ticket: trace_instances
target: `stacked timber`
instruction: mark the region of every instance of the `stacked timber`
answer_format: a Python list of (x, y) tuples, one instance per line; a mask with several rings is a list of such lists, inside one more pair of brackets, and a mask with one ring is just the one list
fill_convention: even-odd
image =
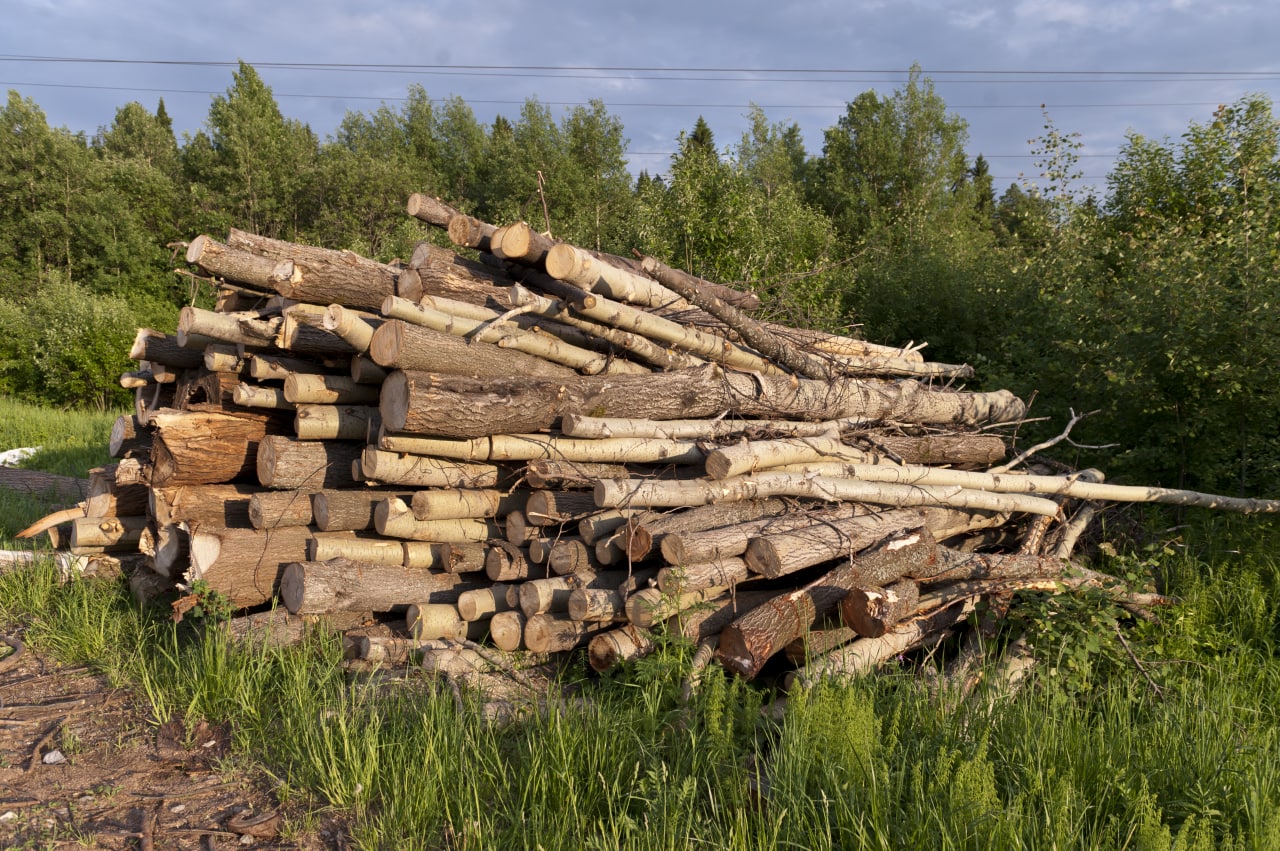
[(598, 671), (649, 652), (657, 630), (684, 636), (736, 674), (754, 678), (775, 658), (801, 678), (857, 672), (964, 628), (982, 600), (994, 612), (1018, 590), (1101, 586), (1139, 614), (1158, 601), (1066, 560), (1096, 500), (1140, 499), (1273, 512), (1277, 504), (1105, 486), (1098, 475), (1026, 472), (1029, 456), (1009, 460), (1005, 436), (1026, 411), (1013, 393), (958, 390), (969, 367), (927, 362), (919, 351), (755, 320), (756, 297), (696, 278), (649, 257), (620, 258), (554, 241), (522, 222), (498, 228), (416, 194), (408, 213), (447, 232), (454, 249), (423, 241), (406, 263), (384, 264), (353, 254), (232, 231), (223, 242), (199, 235), (185, 256), (217, 289), (216, 309), (183, 308), (175, 334), (140, 329), (133, 347), (136, 411), (118, 421), (110, 442), (117, 464), (94, 473), (92, 494), (71, 538), (72, 552), (140, 550), (153, 577), (254, 610), (278, 604), (294, 616), (397, 621), (400, 637), (352, 632), (351, 651), (383, 659), (417, 650), (445, 668), (462, 652), (530, 651), (535, 657), (583, 648)]

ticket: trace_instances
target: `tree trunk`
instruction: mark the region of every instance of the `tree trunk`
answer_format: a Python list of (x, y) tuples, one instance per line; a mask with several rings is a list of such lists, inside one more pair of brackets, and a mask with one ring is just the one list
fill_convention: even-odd
[(354, 562), (344, 559), (332, 559), (324, 562), (302, 561), (286, 564), (281, 575), (280, 594), (282, 602), (293, 614), (321, 614), (338, 611), (391, 611), (402, 610), (412, 603), (455, 603), (460, 593), (478, 586), (458, 575), (398, 567)]
[(295, 411), (296, 405), (285, 397), (284, 391), (280, 388), (241, 383), (234, 388), (232, 394), (232, 400), (235, 405), (244, 407), (277, 410)]
[(274, 260), (246, 251), (232, 248), (205, 235), (199, 235), (188, 246), (185, 257), (187, 263), (198, 265), (211, 275), (269, 292), (273, 289), (271, 277), (275, 264)]
[(146, 516), (122, 517), (80, 517), (73, 520), (70, 541), (70, 551), (76, 555), (94, 552), (137, 552), (142, 531), (149, 521)]
[(587, 622), (573, 621), (563, 614), (544, 613), (526, 617), (523, 633), (523, 642), (526, 649), (539, 653), (562, 652), (572, 650), (588, 642), (592, 636), (602, 629), (604, 625)]
[(677, 595), (664, 595), (658, 588), (647, 588), (636, 592), (628, 598), (626, 608), (629, 621), (638, 626), (648, 627), (707, 601), (715, 599), (729, 589), (723, 587), (713, 587)]
[(920, 599), (919, 585), (909, 579), (901, 579), (885, 586), (865, 586), (852, 588), (842, 601), (840, 608), (842, 622), (861, 636), (875, 638), (883, 635), (891, 628), (914, 612)]
[(254, 412), (170, 411), (156, 413), (151, 418), (151, 424), (155, 431), (153, 441), (151, 484), (156, 487), (224, 483), (239, 479), (256, 480), (258, 448), (263, 439), (277, 428), (271, 415)]
[(490, 618), (494, 614), (513, 610), (517, 607), (509, 592), (517, 586), (498, 583), (492, 585), (467, 591), (460, 595), (456, 606), (462, 619), (466, 621), (477, 621)]
[(352, 308), (364, 308), (376, 312), (385, 296), (395, 294), (399, 271), (350, 252), (340, 252), (336, 257), (322, 260), (318, 258), (306, 261), (280, 260), (271, 272), (269, 280), (270, 286), (286, 298), (307, 303), (324, 305), (337, 304)]
[(447, 229), (452, 218), (460, 215), (459, 211), (438, 198), (419, 193), (412, 193), (407, 201), (406, 210), (409, 215), (438, 228)]
[(658, 589), (665, 593), (675, 594), (715, 587), (732, 587), (752, 578), (744, 559), (729, 557), (706, 563), (664, 567), (657, 574)]
[(284, 394), (287, 400), (296, 404), (337, 405), (367, 405), (379, 402), (379, 387), (357, 383), (348, 376), (292, 373), (285, 379)]
[(266, 348), (274, 346), (277, 335), (283, 324), (283, 317), (261, 318), (255, 313), (244, 313), (224, 314), (189, 306), (181, 308), (178, 329), (188, 334), (198, 334), (226, 342)]
[(315, 533), (307, 527), (284, 527), (268, 530), (209, 528), (196, 528), (191, 532), (189, 581), (205, 580), (213, 590), (223, 594), (237, 608), (259, 605), (273, 598), (283, 566), (291, 562), (306, 560), (308, 541)]
[(227, 243), (231, 247), (279, 260), (290, 259), (304, 264), (311, 263), (320, 264), (342, 262), (347, 256), (358, 257), (353, 262), (361, 262), (367, 266), (371, 275), (394, 274), (398, 271), (396, 267), (359, 257), (350, 251), (330, 249), (264, 237), (234, 228), (230, 228)]
[(594, 548), (581, 539), (572, 537), (561, 537), (553, 541), (545, 562), (556, 575), (566, 575), (588, 570), (594, 570), (605, 566), (595, 558)]
[(178, 523), (186, 523), (192, 527), (207, 526), (230, 528), (248, 528), (251, 524), (251, 498), (262, 490), (258, 486), (232, 484), (228, 485), (184, 485), (150, 489), (150, 514), (158, 525), (163, 526)]
[(526, 517), (532, 524), (544, 526), (575, 521), (585, 516), (596, 513), (593, 496), (589, 492), (567, 491), (535, 490), (529, 496), (524, 511)]
[(506, 275), (481, 263), (464, 258), (450, 250), (428, 245), (426, 252), (415, 252), (416, 265), (401, 274), (397, 295), (411, 301), (420, 301), (424, 296), (443, 297), (476, 305), (505, 311), (510, 306), (504, 304), (507, 296), (503, 289), (512, 282)]
[(482, 488), (499, 486), (499, 480), (507, 478), (497, 465), (459, 462), (422, 456), (404, 455), (379, 450), (375, 447), (366, 447), (360, 461), (366, 479), (392, 485), (420, 488), (444, 487), (449, 488)]
[[(518, 598), (520, 607), (526, 616), (549, 612), (568, 613), (570, 597), (574, 591), (580, 589), (603, 590), (615, 590), (634, 575), (626, 570), (610, 571), (585, 571), (574, 574), (534, 579), (519, 584)], [(641, 577), (637, 582), (644, 582), (656, 575), (654, 570), (634, 574)]]
[[(307, 550), (306, 561), (326, 561), (336, 558), (344, 558), (356, 562), (389, 566), (417, 566), (405, 564), (405, 559), (403, 542), (377, 538), (335, 538), (326, 537), (313, 538)], [(426, 567), (438, 566), (437, 562), (421, 566)]]
[(730, 624), (721, 633), (718, 657), (725, 668), (748, 679), (755, 677), (768, 659), (811, 627), (819, 617), (833, 611), (850, 589), (866, 582), (869, 575), (889, 581), (908, 573), (918, 564), (935, 556), (936, 547), (931, 537), (922, 530), (898, 535), (873, 552), (854, 557), (850, 562), (797, 590), (779, 595)]
[(499, 612), (493, 615), (489, 623), (490, 638), (496, 647), (505, 652), (512, 652), (524, 648), (523, 636), (525, 623), (525, 616), (517, 610)]
[(689, 301), (661, 284), (642, 275), (605, 263), (588, 253), (569, 244), (561, 243), (549, 248), (544, 264), (548, 273), (552, 277), (609, 298), (647, 307), (669, 307), (673, 309), (689, 308)]
[[(782, 499), (766, 499), (702, 506), (684, 511), (665, 514), (645, 513), (633, 516), (628, 522), (627, 553), (632, 560), (639, 561), (663, 547), (667, 537), (693, 534), (720, 527), (739, 527), (763, 519), (773, 518), (794, 510), (794, 504)], [(692, 559), (667, 557), (674, 564), (691, 564), (711, 561), (719, 556)], [(672, 551), (684, 555), (683, 550), (673, 542)], [(725, 555), (741, 555), (738, 552)]]
[(454, 244), (487, 253), (490, 251), (490, 240), (497, 227), (464, 214), (456, 214), (450, 218), (447, 226), (450, 239)]
[[(376, 330), (368, 352), (377, 364), (387, 368), (438, 372), (485, 378), (501, 378), (518, 375), (546, 378), (569, 378), (577, 375), (573, 370), (538, 357), (487, 343), (470, 342), (454, 336), (400, 320), (389, 320)], [(388, 418), (384, 409), (384, 420), (395, 422), (394, 418)], [(388, 378), (388, 385), (394, 378), (394, 374)]]
[(349, 441), (300, 441), (281, 435), (268, 435), (260, 443), (256, 460), (256, 469), (259, 482), (265, 487), (280, 489), (300, 489), (310, 491), (355, 487), (358, 483), (352, 476), (352, 463), (363, 454), (366, 444)]
[(171, 367), (181, 369), (194, 369), (203, 365), (203, 349), (193, 349), (181, 346), (175, 336), (147, 328), (138, 328), (129, 353), (129, 358), (136, 361), (164, 364)]
[(600, 673), (604, 673), (622, 662), (638, 659), (652, 652), (655, 645), (652, 634), (629, 623), (615, 629), (594, 634), (588, 644), (587, 658), (592, 669)]
[(375, 509), (378, 502), (393, 497), (405, 500), (412, 498), (414, 492), (404, 491), (392, 491), (358, 486), (354, 488), (325, 490), (312, 494), (310, 498), (312, 521), (320, 531), (360, 531), (375, 528)]
[(128, 457), (134, 454), (149, 452), (152, 444), (152, 437), (150, 432), (144, 429), (134, 414), (125, 414), (118, 417), (113, 425), (108, 446), (109, 455), (114, 458), (121, 458)]

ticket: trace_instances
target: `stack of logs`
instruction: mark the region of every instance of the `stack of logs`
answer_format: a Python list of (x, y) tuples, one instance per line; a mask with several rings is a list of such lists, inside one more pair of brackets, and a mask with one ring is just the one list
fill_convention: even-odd
[[(121, 379), (136, 390), (136, 414), (117, 421), (110, 448), (119, 463), (93, 472), (92, 494), (70, 537), (73, 553), (141, 551), (148, 578), (186, 589), (179, 609), (214, 591), (242, 611), (282, 606), (293, 616), (321, 616), (337, 627), (372, 618), (404, 624), (399, 640), (364, 632), (351, 645), (370, 657), (447, 646), (552, 653), (583, 647), (596, 670), (639, 657), (654, 646), (654, 627), (700, 644), (699, 656), (752, 678), (775, 656), (807, 675), (861, 670), (964, 627), (979, 601), (1006, 602), (1016, 590), (1101, 586), (1139, 613), (1157, 599), (1128, 593), (1110, 578), (1076, 568), (1065, 559), (1088, 516), (1079, 500), (1132, 498), (1088, 475), (1037, 475), (1007, 466), (1002, 430), (1023, 418), (1024, 404), (1007, 391), (980, 393), (954, 389), (969, 368), (926, 362), (918, 352), (753, 319), (757, 298), (692, 277), (650, 258), (622, 259), (554, 241), (523, 223), (495, 228), (423, 195), (413, 195), (408, 213), (447, 232), (458, 252), (423, 241), (407, 263), (383, 264), (357, 255), (231, 231), (224, 243), (203, 235), (190, 242), (185, 259), (217, 288), (217, 309), (183, 308), (175, 335), (140, 329), (131, 354), (139, 368)], [(255, 615), (298, 635), (298, 618), (267, 612)]]

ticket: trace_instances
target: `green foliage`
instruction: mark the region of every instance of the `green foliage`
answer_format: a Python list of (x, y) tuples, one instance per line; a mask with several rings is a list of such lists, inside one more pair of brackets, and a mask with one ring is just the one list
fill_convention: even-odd
[(235, 607), (227, 597), (216, 589), (211, 587), (207, 581), (202, 579), (197, 579), (191, 583), (190, 594), (196, 598), (196, 603), (185, 613), (188, 617), (201, 619), (209, 623), (215, 623), (224, 622), (231, 619), (235, 612)]

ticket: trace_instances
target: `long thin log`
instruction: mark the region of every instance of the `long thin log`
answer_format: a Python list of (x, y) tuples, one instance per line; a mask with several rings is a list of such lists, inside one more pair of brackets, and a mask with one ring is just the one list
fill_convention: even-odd
[(281, 573), (280, 588), (281, 600), (292, 614), (322, 614), (338, 611), (387, 611), (402, 610), (412, 603), (455, 603), (460, 593), (478, 586), (458, 575), (391, 566), (353, 562), (346, 559), (333, 559), (323, 562), (299, 561), (286, 565)]
[(448, 228), (450, 220), (454, 217), (460, 215), (458, 210), (436, 197), (428, 196), (422, 193), (412, 193), (406, 204), (406, 212), (413, 217), (439, 228)]
[(551, 277), (573, 284), (587, 291), (606, 296), (616, 301), (622, 301), (647, 307), (670, 307), (676, 309), (688, 308), (689, 301), (657, 282), (635, 273), (603, 262), (594, 256), (571, 245), (561, 243), (550, 247), (545, 257), (545, 267)]
[(697, 419), (660, 421), (656, 420), (593, 417), (575, 413), (564, 415), (561, 426), (562, 433), (570, 437), (600, 439), (605, 438), (720, 439), (750, 432), (792, 437), (812, 437), (825, 436), (839, 431), (843, 424), (839, 421), (820, 423), (779, 420)]
[(339, 304), (354, 308), (377, 309), (386, 296), (395, 293), (399, 270), (375, 262), (349, 251), (344, 251), (326, 259), (314, 258), (307, 260), (284, 259), (277, 263), (270, 276), (270, 286), (286, 298), (316, 304)]
[(410, 566), (404, 564), (403, 542), (379, 538), (336, 538), (325, 536), (312, 539), (305, 558), (309, 561), (327, 561), (334, 558), (344, 558), (357, 562), (382, 565), (399, 566)]
[(599, 440), (584, 440), (537, 434), (500, 434), (468, 439), (429, 438), (411, 434), (383, 433), (378, 442), (379, 448), (388, 451), (409, 453), (467, 461), (524, 461), (550, 459), (573, 462), (651, 464), (702, 464), (705, 454), (696, 440), (672, 441), (626, 438)]
[(179, 331), (189, 334), (199, 334), (227, 342), (262, 347), (274, 346), (277, 335), (283, 323), (283, 317), (264, 319), (252, 313), (224, 314), (186, 305), (180, 312), (178, 325)]
[(349, 377), (336, 375), (291, 373), (284, 381), (284, 397), (295, 404), (352, 405), (364, 405), (379, 402), (379, 387), (359, 384)]
[(415, 518), (419, 520), (436, 520), (470, 518), (485, 518), (505, 516), (514, 510), (522, 510), (528, 499), (529, 491), (518, 491), (507, 493), (497, 489), (471, 489), (454, 488), (446, 489), (419, 490), (411, 496), (411, 506)]
[(856, 554), (886, 537), (924, 524), (923, 513), (907, 510), (892, 510), (880, 513), (839, 516), (816, 516), (806, 525), (790, 524), (788, 530), (775, 532), (771, 530), (757, 536), (748, 544), (744, 561), (752, 571), (770, 578), (786, 575), (810, 566)]
[(323, 328), (336, 334), (344, 340), (357, 352), (367, 352), (374, 332), (383, 323), (382, 319), (350, 308), (341, 304), (329, 304), (322, 321)]
[(967, 489), (956, 486), (932, 486), (887, 484), (783, 473), (762, 473), (713, 482), (696, 481), (601, 480), (595, 487), (596, 504), (601, 507), (676, 507), (779, 496), (793, 496), (834, 501), (857, 501), (902, 507), (923, 506), (939, 506), (996, 511), (1017, 511), (1055, 516), (1060, 508), (1050, 500), (1016, 494), (1003, 494)]
[(468, 463), (430, 457), (399, 454), (380, 450), (375, 447), (366, 447), (360, 460), (361, 466), (367, 479), (390, 485), (418, 487), (484, 488), (498, 486), (501, 469), (493, 464)]
[(377, 329), (371, 341), (369, 353), (376, 363), (386, 368), (422, 370), (489, 378), (506, 377), (514, 374), (550, 378), (575, 376), (573, 370), (536, 356), (501, 348), (493, 344), (467, 341), (452, 335), (400, 320), (389, 320)]
[(379, 534), (407, 540), (452, 543), (483, 542), (501, 536), (502, 531), (495, 523), (481, 519), (417, 520), (408, 504), (402, 499), (392, 497), (375, 504), (375, 528)]
[(175, 336), (149, 328), (138, 328), (129, 352), (129, 358), (136, 361), (144, 361), (163, 364), (180, 369), (195, 369), (203, 364), (203, 347), (197, 350), (181, 346)]

